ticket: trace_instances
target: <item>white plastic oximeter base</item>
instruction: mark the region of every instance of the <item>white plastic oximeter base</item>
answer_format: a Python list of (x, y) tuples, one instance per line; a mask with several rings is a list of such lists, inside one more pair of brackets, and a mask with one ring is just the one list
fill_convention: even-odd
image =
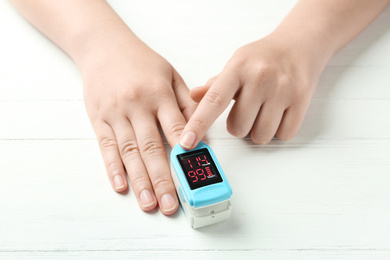
[[(176, 175), (177, 174), (172, 174), (172, 178), (174, 182), (177, 192), (178, 197), (188, 222), (194, 228), (199, 228), (214, 224), (226, 220), (230, 218), (232, 206), (230, 200), (226, 200), (219, 203), (213, 204), (212, 205), (198, 208), (195, 208), (189, 205), (185, 198), (182, 198), (183, 194), (180, 189), (180, 183)], [(172, 164), (171, 165), (171, 172), (173, 173), (174, 171)]]
[[(211, 207), (209, 206), (197, 209), (193, 207), (189, 206), (188, 202), (184, 202), (179, 198), (188, 222), (194, 228), (199, 228), (203, 227), (224, 221), (230, 218), (231, 210), (231, 205), (230, 201), (226, 201), (222, 202), (225, 207), (223, 210), (216, 212), (216, 207), (221, 208), (217, 206), (223, 206), (221, 205), (214, 205)], [(201, 212), (207, 212), (207, 214), (198, 214)]]

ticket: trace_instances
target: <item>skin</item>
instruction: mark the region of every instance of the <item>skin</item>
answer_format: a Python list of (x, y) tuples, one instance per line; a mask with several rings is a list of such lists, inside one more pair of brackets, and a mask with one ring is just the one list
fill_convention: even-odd
[(205, 86), (192, 89), (191, 96), (199, 105), (183, 131), (180, 141), (181, 146), (186, 149), (193, 149), (204, 136), (207, 130), (234, 98), (235, 102), (229, 114), (227, 121), (227, 129), (233, 136), (244, 137), (250, 134), (251, 139), (258, 144), (267, 144), (275, 136), (282, 140), (289, 140), (294, 137), (300, 128), (313, 95), (320, 75), (331, 57), (355, 37), (381, 13), (389, 4), (390, 0), (300, 0), (274, 32), (264, 38), (244, 46), (237, 50), (223, 69), (221, 73), (207, 82)]
[(168, 61), (152, 50), (133, 33), (104, 0), (71, 0), (63, 1), (41, 0), (9, 0), (23, 16), (67, 53), (74, 61), (82, 74), (85, 104), (91, 123), (95, 131), (111, 184), (118, 193), (128, 189), (127, 175), (142, 210), (150, 211), (158, 205), (165, 215), (173, 214), (178, 209), (178, 201), (170, 174), (168, 161), (159, 131), (160, 126), (171, 147), (179, 143), (186, 149), (194, 148), (204, 136), (209, 127), (233, 99), (237, 100), (229, 114), (227, 125), (229, 133), (242, 138), (250, 132), (253, 142), (266, 145), (274, 135), (283, 140), (291, 139), (299, 129), (309, 105), (320, 75), (330, 58), (377, 17), (390, 1), (384, 0), (301, 0), (272, 34), (262, 39), (244, 46), (237, 50), (219, 75), (209, 80), (206, 85), (189, 91), (181, 77)]
[(40, 0), (12, 0), (13, 5), (35, 26), (62, 48), (74, 61), (82, 74), (85, 105), (92, 125), (95, 131), (111, 184), (118, 193), (128, 189), (127, 174), (140, 206), (145, 211), (150, 211), (158, 205), (163, 213), (167, 215), (173, 214), (179, 206), (169, 167), (167, 157), (159, 130), (160, 126), (169, 144), (173, 146), (177, 144), (181, 133), (196, 104), (189, 96), (189, 90), (180, 76), (171, 64), (141, 41), (124, 23), (104, 0), (72, 0), (62, 1)]

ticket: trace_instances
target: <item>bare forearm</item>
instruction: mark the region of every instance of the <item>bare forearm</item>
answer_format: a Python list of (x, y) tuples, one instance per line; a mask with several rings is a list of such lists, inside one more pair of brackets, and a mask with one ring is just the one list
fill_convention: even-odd
[(126, 38), (126, 40), (138, 41), (137, 38), (112, 9), (106, 1), (102, 0), (69, 0), (63, 1), (41, 0), (9, 0), (23, 16), (37, 28), (58, 45), (76, 61), (89, 49), (98, 43), (109, 39), (114, 40)]
[(300, 52), (310, 55), (315, 59), (319, 59), (323, 61), (323, 67), (334, 54), (348, 43), (370, 24), (390, 3), (390, 0), (300, 0), (280, 25), (279, 25), (273, 34), (288, 40), (288, 44), (293, 44)]

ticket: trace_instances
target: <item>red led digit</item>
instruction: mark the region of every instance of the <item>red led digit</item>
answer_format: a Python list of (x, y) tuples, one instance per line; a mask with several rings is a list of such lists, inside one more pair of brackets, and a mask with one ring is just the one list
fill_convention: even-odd
[(203, 169), (199, 168), (201, 169), (197, 169), (196, 172), (199, 177), (204, 176), (199, 180), (205, 180), (206, 179), (206, 175), (204, 173)]
[(200, 157), (196, 157), (196, 161), (198, 162), (198, 166), (202, 166), (201, 165), (200, 161), (202, 161)]
[(193, 168), (193, 167), (190, 160), (188, 160), (188, 162), (191, 168)]
[(205, 165), (208, 165), (209, 163), (206, 157), (206, 155), (203, 155), (204, 159), (202, 159), (202, 163)]
[(193, 183), (197, 182), (198, 180), (197, 174), (193, 171), (189, 171), (188, 174), (188, 175), (191, 179)]

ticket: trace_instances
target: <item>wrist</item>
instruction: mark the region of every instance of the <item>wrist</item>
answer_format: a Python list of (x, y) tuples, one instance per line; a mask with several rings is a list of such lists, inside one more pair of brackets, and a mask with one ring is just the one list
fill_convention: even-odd
[(331, 58), (334, 54), (336, 52), (332, 46), (321, 41), (320, 38), (306, 32), (300, 33), (296, 33), (292, 30), (293, 31), (287, 31), (277, 29), (266, 37), (270, 41), (279, 46), (289, 55), (291, 60), (302, 68), (306, 68), (311, 75), (319, 76), (322, 72)]
[(103, 66), (108, 58), (113, 59), (118, 55), (124, 54), (125, 50), (127, 52), (135, 49), (145, 44), (123, 23), (122, 25), (112, 20), (112, 22), (99, 27), (92, 27), (75, 37), (70, 51), (70, 55), (81, 72), (87, 68)]

